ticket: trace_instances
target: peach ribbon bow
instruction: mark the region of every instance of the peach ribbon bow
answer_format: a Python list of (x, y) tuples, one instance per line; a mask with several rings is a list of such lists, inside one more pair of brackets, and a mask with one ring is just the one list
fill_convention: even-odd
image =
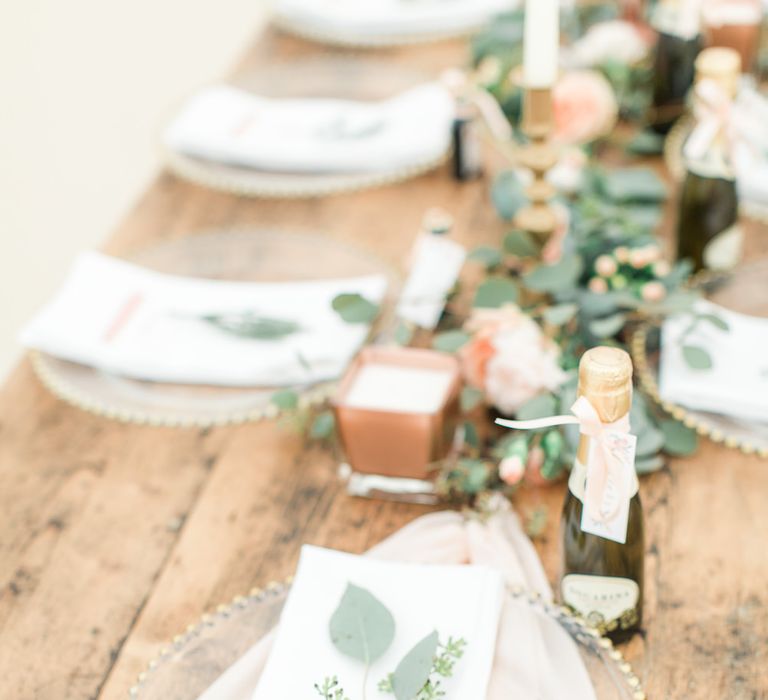
[[(629, 499), (630, 495), (626, 490), (627, 480), (620, 478), (621, 461), (611, 448), (607, 436), (616, 433), (630, 433), (630, 424), (628, 414), (613, 423), (605, 423), (601, 421), (598, 412), (587, 398), (582, 395), (571, 407), (572, 415), (564, 415), (521, 421), (515, 420), (497, 419), (496, 423), (507, 428), (526, 430), (543, 428), (569, 424), (578, 424), (580, 433), (589, 437), (594, 445), (587, 469), (587, 475), (584, 499), (584, 506), (591, 517), (597, 522), (602, 523), (612, 519), (616, 514), (624, 501)], [(608, 508), (605, 507), (606, 491), (610, 482), (617, 491), (616, 496)], [(615, 472), (615, 477), (611, 478), (611, 472)]]

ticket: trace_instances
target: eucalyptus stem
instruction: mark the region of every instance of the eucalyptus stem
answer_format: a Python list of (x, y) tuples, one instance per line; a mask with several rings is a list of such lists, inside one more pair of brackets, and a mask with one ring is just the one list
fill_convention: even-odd
[(364, 669), (363, 675), (362, 690), (361, 700), (366, 700), (366, 691), (369, 671), (370, 667), (369, 663), (366, 663)]

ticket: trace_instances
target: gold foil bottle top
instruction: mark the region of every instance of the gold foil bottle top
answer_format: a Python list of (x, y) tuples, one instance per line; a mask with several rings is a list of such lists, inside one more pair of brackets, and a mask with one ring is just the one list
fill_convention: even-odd
[(589, 350), (583, 354), (579, 366), (579, 395), (587, 398), (597, 411), (602, 422), (614, 422), (628, 413), (631, 405), (633, 369), (631, 359), (628, 353), (618, 348), (600, 346)]
[(727, 94), (731, 98), (735, 98), (738, 91), (739, 83), (742, 68), (740, 55), (735, 49), (724, 47), (711, 47), (701, 51), (695, 63), (696, 71), (696, 81), (709, 80), (716, 82)]

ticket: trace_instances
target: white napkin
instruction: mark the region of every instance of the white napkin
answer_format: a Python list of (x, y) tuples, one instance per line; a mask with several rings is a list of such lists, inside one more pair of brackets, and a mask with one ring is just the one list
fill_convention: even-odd
[[(435, 564), (475, 563), (498, 570), (507, 586), (518, 585), (539, 594), (546, 600), (552, 600), (552, 594), (536, 552), (506, 500), (499, 498), (496, 503), (497, 512), (485, 523), (465, 517), (455, 511), (444, 511), (420, 517), (369, 551), (367, 556), (380, 560)], [(594, 690), (575, 643), (557, 622), (534, 610), (524, 602), (505, 595), (501, 615), (492, 672), (487, 693), (449, 694), (448, 700), (502, 700), (517, 698), (544, 700), (595, 700)], [(249, 700), (268, 659), (275, 636), (273, 632), (255, 645), (235, 662), (198, 700)], [(434, 590), (435, 596), (448, 581), (444, 581)], [(452, 606), (450, 620), (459, 606)]]
[(396, 668), (398, 663), (413, 646), (436, 629), (442, 640), (464, 638), (469, 644), (451, 679), (443, 682), (450, 697), (465, 698), (484, 695), (491, 669), (503, 592), (502, 578), (496, 570), (479, 566), (449, 566), (386, 562), (305, 545), (302, 552), (297, 574), (283, 612), (273, 648), (251, 700), (313, 700), (317, 696), (312, 684), (336, 674), (350, 697), (362, 697), (363, 664), (339, 653), (331, 643), (328, 629), (329, 621), (348, 583), (365, 588), (382, 601), (394, 616), (396, 629), (393, 644), (371, 667), (364, 696), (372, 700), (391, 700), (392, 696), (377, 690), (377, 684)]
[[(244, 386), (283, 386), (338, 378), (366, 338), (369, 329), (366, 324), (346, 324), (331, 307), (332, 298), (342, 293), (358, 293), (375, 303), (382, 301), (387, 282), (384, 276), (283, 283), (230, 282), (165, 275), (95, 252), (80, 254), (59, 293), (22, 329), (21, 342), (26, 346), (66, 359), (137, 379), (176, 383)], [(264, 318), (298, 322), (300, 331), (274, 341), (239, 337), (199, 319), (206, 314), (237, 314), (253, 312)]]
[(275, 11), (278, 20), (311, 31), (323, 33), (352, 41), (368, 38), (430, 34), (468, 31), (484, 24), (497, 14), (514, 9), (521, 4), (518, 0), (334, 0), (276, 0)]
[(676, 316), (666, 320), (663, 325), (660, 376), (660, 393), (663, 399), (693, 409), (731, 416), (750, 421), (768, 422), (768, 319), (750, 316), (734, 312), (706, 301), (699, 301), (695, 307), (697, 312), (717, 315), (731, 327), (726, 332), (703, 320), (685, 337), (685, 344), (699, 346), (707, 350), (714, 364), (710, 370), (691, 369), (682, 357), (682, 337), (691, 322), (691, 315)]
[(428, 83), (413, 88), (385, 101), (371, 102), (313, 98), (301, 99), (274, 99), (257, 96), (234, 87), (223, 85), (207, 88), (189, 99), (165, 133), (164, 140), (170, 149), (196, 157), (269, 171), (298, 172), (379, 172), (420, 165), (437, 160), (448, 151), (455, 104), (448, 90), (436, 83)]

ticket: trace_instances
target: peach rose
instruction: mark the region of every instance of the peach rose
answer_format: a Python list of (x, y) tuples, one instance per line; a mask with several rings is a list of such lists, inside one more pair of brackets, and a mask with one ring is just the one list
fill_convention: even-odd
[(465, 379), (473, 387), (484, 390), (486, 381), (486, 369), (489, 361), (497, 353), (493, 341), (494, 336), (504, 328), (513, 328), (520, 324), (524, 315), (516, 305), (510, 304), (497, 308), (478, 308), (473, 310), (472, 314), (464, 326), (464, 330), (472, 334), (472, 339), (461, 348), (458, 353)]
[(553, 93), (554, 128), (553, 139), (562, 144), (581, 144), (590, 142), (610, 132), (616, 122), (618, 114), (618, 105), (611, 86), (601, 74), (590, 70), (579, 70), (565, 73), (554, 86)]

